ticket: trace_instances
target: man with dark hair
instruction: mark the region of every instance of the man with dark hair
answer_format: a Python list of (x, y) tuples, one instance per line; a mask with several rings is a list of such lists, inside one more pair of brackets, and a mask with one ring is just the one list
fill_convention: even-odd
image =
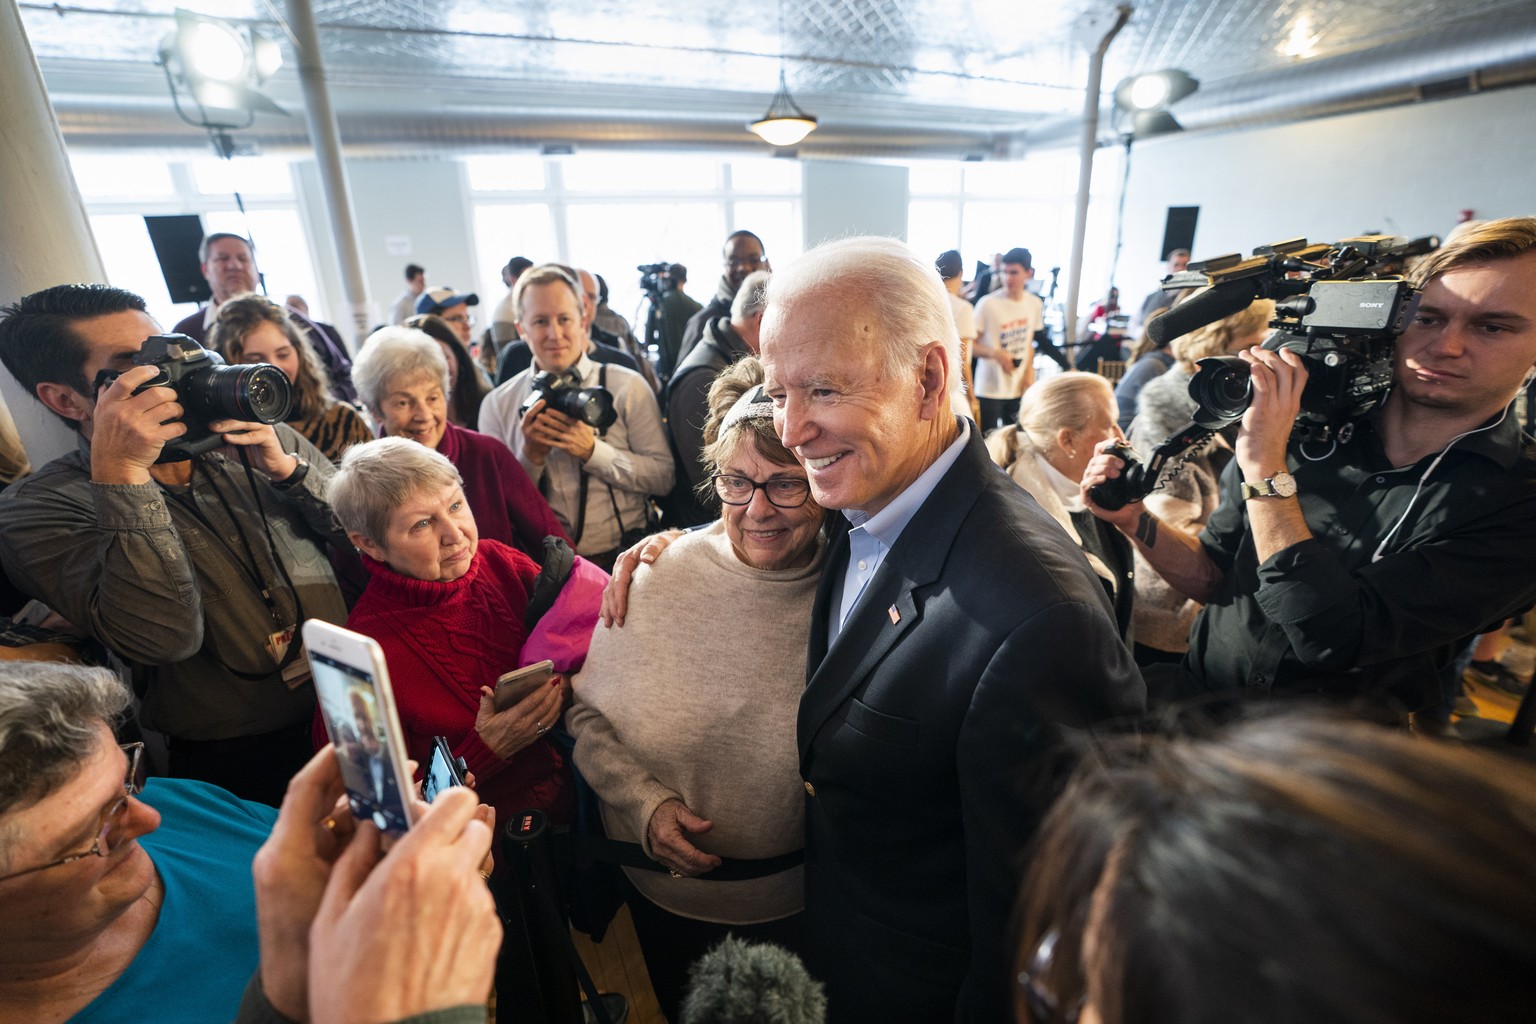
[[(1439, 703), (1436, 675), (1476, 634), (1536, 601), (1536, 458), (1523, 441), (1511, 404), (1536, 367), (1536, 216), (1492, 221), (1467, 231), (1424, 259), (1409, 277), (1424, 292), (1415, 317), (1395, 346), (1394, 386), (1383, 404), (1323, 453), (1290, 441), (1308, 374), (1296, 353), (1255, 347), (1241, 354), (1251, 373), (1252, 396), (1221, 483), (1221, 502), (1199, 536), (1181, 532), (1133, 502), (1114, 512), (1089, 506), (1125, 533), (1172, 587), (1206, 606), (1193, 625), (1182, 678), (1169, 684), (1172, 692), (1224, 692), (1247, 697), (1303, 693), (1375, 700), (1411, 713)], [(1122, 461), (1102, 453), (1088, 465), (1083, 488), (1120, 476)]]
[(419, 265), (410, 262), (405, 268), (406, 289), (392, 302), (389, 323), (398, 326), (415, 313), (415, 303), (426, 287), (425, 269)]
[[(513, 290), (519, 275), (534, 265), (533, 261), (523, 256), (516, 256), (511, 258), (501, 271), (501, 277), (508, 291), (498, 301), (492, 313), (490, 327), (492, 346), (497, 352), (505, 345), (519, 339), (512, 300)], [(495, 369), (494, 355), (487, 371), (494, 373)]]
[(1021, 396), (1034, 381), (1034, 335), (1044, 327), (1043, 304), (1039, 297), (1026, 290), (1027, 282), (1033, 277), (1032, 258), (1028, 249), (1015, 247), (1001, 257), (1000, 272), (1004, 288), (981, 297), (975, 308), (977, 335), (974, 350), (977, 357), (975, 388), (981, 415), (979, 423), (984, 431), (1011, 424), (1017, 418)]
[(648, 314), (646, 330), (648, 344), (654, 346), (658, 356), (658, 374), (664, 381), (670, 377), (677, 366), (684, 333), (689, 320), (702, 309), (702, 305), (683, 290), (687, 280), (687, 268), (679, 262), (669, 265), (662, 281), (662, 293), (660, 303), (653, 303)]
[[(257, 291), (260, 278), (252, 240), (232, 233), (213, 233), (204, 238), (199, 247), (200, 268), (211, 289), (211, 300), (206, 306), (177, 323), (170, 332), (185, 335), (204, 345), (220, 305), (235, 295)], [(299, 310), (285, 307), (293, 320), (305, 331), (326, 369), (332, 391), (343, 401), (355, 402), (356, 394), (350, 380), (351, 362), (346, 350)]]
[(723, 248), (724, 270), (713, 298), (687, 321), (676, 359), (682, 360), (702, 336), (705, 324), (728, 313), (737, 291), (747, 275), (761, 269), (770, 269), (762, 239), (751, 231), (738, 230), (728, 235)]
[(133, 364), (147, 336), (161, 333), (138, 295), (101, 285), (60, 285), (27, 296), (0, 311), (0, 360), (26, 389), (79, 432), (78, 450), (53, 461), (0, 493), (0, 565), (15, 583), (130, 663), (141, 696), (143, 724), (168, 735), (172, 775), (208, 780), (247, 798), (276, 805), (291, 774), (306, 760), (314, 698), (297, 630), (306, 617), (342, 622), (347, 614), (324, 547), (345, 542), (323, 496), (333, 467), (310, 443), (287, 426), (219, 419), (208, 424), (227, 447), (179, 461), (159, 461), (167, 442), (186, 434), (184, 396), (171, 386), (146, 387), (160, 368)]

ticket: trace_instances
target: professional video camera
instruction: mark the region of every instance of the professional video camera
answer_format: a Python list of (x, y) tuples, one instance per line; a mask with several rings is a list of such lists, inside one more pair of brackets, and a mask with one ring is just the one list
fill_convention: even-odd
[[(190, 337), (175, 334), (149, 336), (133, 359), (134, 365), (157, 365), (161, 374), (135, 389), (135, 395), (150, 387), (165, 386), (173, 388), (184, 411), (185, 434), (166, 443), (156, 463), (183, 461), (223, 445), (222, 435), (210, 431), (207, 424), (224, 419), (271, 424), (285, 420), (291, 408), (292, 392), (290, 381), (279, 367), (265, 363), (228, 366), (220, 354), (204, 348)], [(104, 369), (97, 374), (93, 385), (97, 393), (119, 377), (121, 372)]]
[(670, 266), (669, 262), (660, 262), (651, 264), (639, 265), (635, 268), (641, 273), (640, 286), (653, 301), (659, 302), (662, 295), (668, 288), (668, 271)]
[(605, 430), (617, 421), (613, 395), (604, 387), (583, 387), (560, 374), (544, 371), (533, 376), (531, 390), (520, 407), (520, 414), (525, 415), (538, 401), (543, 400), (550, 407), (599, 431)]
[[(1234, 254), (1205, 261), (1163, 280), (1164, 290), (1206, 287), (1204, 291), (1150, 321), (1146, 332), (1158, 345), (1240, 311), (1259, 298), (1276, 299), (1274, 334), (1262, 346), (1271, 351), (1289, 349), (1298, 355), (1309, 374), (1292, 437), (1304, 443), (1348, 443), (1355, 422), (1382, 404), (1393, 383), (1393, 340), (1405, 330), (1417, 310), (1420, 295), (1400, 277), (1405, 258), (1437, 249), (1439, 238), (1427, 237), (1409, 241), (1401, 237), (1376, 235), (1345, 239), (1328, 246), (1295, 239), (1256, 249), (1250, 260)], [(1193, 422), (1158, 445), (1144, 466), (1125, 444), (1109, 449), (1126, 463), (1122, 476), (1092, 489), (1089, 496), (1102, 507), (1113, 511), (1151, 492), (1169, 461), (1208, 439), (1215, 431), (1241, 419), (1252, 398), (1249, 364), (1235, 356), (1201, 358), (1188, 389), (1196, 404)]]

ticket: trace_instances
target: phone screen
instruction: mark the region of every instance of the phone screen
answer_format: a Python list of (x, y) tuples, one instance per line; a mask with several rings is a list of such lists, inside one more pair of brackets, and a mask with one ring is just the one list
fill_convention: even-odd
[(439, 793), (451, 787), (462, 785), (441, 744), (434, 742), (432, 755), (428, 768), (423, 778), (422, 788), (424, 800), (429, 803), (433, 802)]
[(310, 649), (309, 656), (322, 712), (337, 755), (354, 817), (359, 821), (370, 820), (384, 833), (397, 836), (408, 828), (409, 814), (397, 781), (399, 777), (390, 755), (385, 720), (372, 673), (360, 666), (344, 663)]

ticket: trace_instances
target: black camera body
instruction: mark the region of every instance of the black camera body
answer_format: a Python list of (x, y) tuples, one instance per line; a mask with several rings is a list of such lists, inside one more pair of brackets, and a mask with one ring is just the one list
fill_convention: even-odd
[[(1310, 243), (1299, 238), (1257, 248), (1250, 259), (1234, 253), (1205, 261), (1163, 280), (1164, 290), (1198, 287), (1207, 289), (1148, 323), (1147, 333), (1161, 343), (1241, 311), (1257, 298), (1275, 298), (1274, 334), (1262, 347), (1272, 351), (1289, 349), (1299, 356), (1309, 374), (1291, 437), (1304, 443), (1349, 443), (1356, 421), (1380, 406), (1393, 385), (1395, 341), (1416, 315), (1421, 294), (1400, 277), (1406, 258), (1434, 251), (1440, 240), (1432, 236), (1413, 240), (1379, 235), (1345, 239), (1331, 245)], [(1089, 489), (1093, 502), (1112, 511), (1149, 494), (1172, 461), (1243, 416), (1252, 398), (1249, 364), (1234, 355), (1200, 359), (1188, 390), (1196, 405), (1194, 421), (1157, 446), (1143, 465), (1129, 446), (1117, 445), (1109, 451), (1125, 463), (1120, 477)]]
[(662, 294), (673, 286), (669, 273), (670, 264), (666, 262), (660, 262), (651, 264), (639, 265), (635, 268), (641, 273), (640, 286), (654, 301), (659, 301)]
[[(1262, 347), (1272, 351), (1291, 350), (1298, 355), (1309, 374), (1293, 436), (1305, 442), (1330, 442), (1351, 423), (1375, 409), (1385, 398), (1393, 383), (1394, 339), (1404, 331), (1417, 310), (1420, 295), (1399, 277), (1376, 280), (1317, 281), (1305, 293), (1278, 301), (1272, 326), (1278, 330)], [(1194, 421), (1215, 431), (1241, 418), (1251, 399), (1250, 366), (1237, 356), (1215, 356), (1200, 360), (1188, 391), (1197, 404)]]
[[(221, 355), (203, 347), (189, 336), (172, 334), (149, 336), (133, 359), (133, 364), (158, 366), (159, 375), (135, 389), (135, 395), (151, 387), (172, 387), (184, 411), (185, 434), (166, 442), (156, 463), (181, 462), (223, 445), (222, 436), (207, 429), (210, 422), (227, 419), (272, 424), (286, 420), (292, 405), (292, 385), (281, 369), (269, 363), (228, 366)], [(121, 373), (102, 369), (93, 383), (96, 392), (112, 384)]]
[(547, 406), (588, 425), (601, 432), (614, 424), (618, 418), (612, 393), (602, 387), (583, 387), (560, 374), (543, 370), (533, 377), (530, 392), (521, 405), (520, 414), (525, 415), (538, 401), (543, 400)]

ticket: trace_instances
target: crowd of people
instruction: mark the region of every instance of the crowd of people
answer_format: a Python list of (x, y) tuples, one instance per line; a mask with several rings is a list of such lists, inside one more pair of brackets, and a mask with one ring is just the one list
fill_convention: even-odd
[[(53, 285), (0, 309), (0, 362), (79, 436), (75, 452), (18, 474), (0, 497), (0, 566), (15, 597), (47, 606), (47, 625), (89, 647), (0, 646), (0, 1020), (483, 1021), (510, 910), (494, 829), (526, 811), (633, 846), (621, 884), (662, 1010), (672, 1020), (770, 1019), (710, 1016), (698, 985), (734, 972), (692, 965), (733, 937), (776, 945), (810, 975), (791, 1000), (808, 1021), (1020, 1021), (1505, 1019), (1527, 999), (1536, 924), (1536, 773), (1438, 736), (1443, 674), (1475, 637), (1535, 604), (1536, 463), (1509, 408), (1536, 371), (1536, 217), (1471, 226), (1409, 271), (1422, 300), (1395, 348), (1391, 394), (1326, 453), (1291, 440), (1309, 373), (1295, 352), (1262, 347), (1274, 305), (1263, 299), (1143, 355), (1129, 404), (1097, 373), (1034, 371), (1046, 340), (1029, 249), (1010, 249), (966, 296), (957, 252), (926, 260), (890, 238), (829, 241), (776, 270), (753, 232), (728, 236), (717, 293), (695, 312), (675, 301), (639, 343), (588, 270), (516, 257), (503, 269), (509, 292), (477, 337), (470, 294), (432, 286), (415, 264), (390, 319), (350, 354), (317, 320), (259, 295), (250, 240), (213, 234), (201, 252), (213, 301), (177, 326), (233, 364), (272, 363), (291, 384), (285, 423), (240, 419), (136, 357), (159, 326), (136, 295), (104, 285)], [(406, 753), (425, 767), (439, 738), (472, 784), (409, 806), (416, 821), (393, 845), (349, 810), (337, 754), (363, 737), (326, 735), (298, 630), (309, 619), (347, 625), (384, 650)], [(1252, 383), (1243, 417), (1185, 458), (1164, 489), (1111, 510), (1092, 494), (1127, 471), (1122, 444), (1153, 446), (1189, 417), (1188, 382), (1206, 355), (1237, 357)], [(548, 660), (553, 674), (510, 704), (497, 700), (500, 676)]]

